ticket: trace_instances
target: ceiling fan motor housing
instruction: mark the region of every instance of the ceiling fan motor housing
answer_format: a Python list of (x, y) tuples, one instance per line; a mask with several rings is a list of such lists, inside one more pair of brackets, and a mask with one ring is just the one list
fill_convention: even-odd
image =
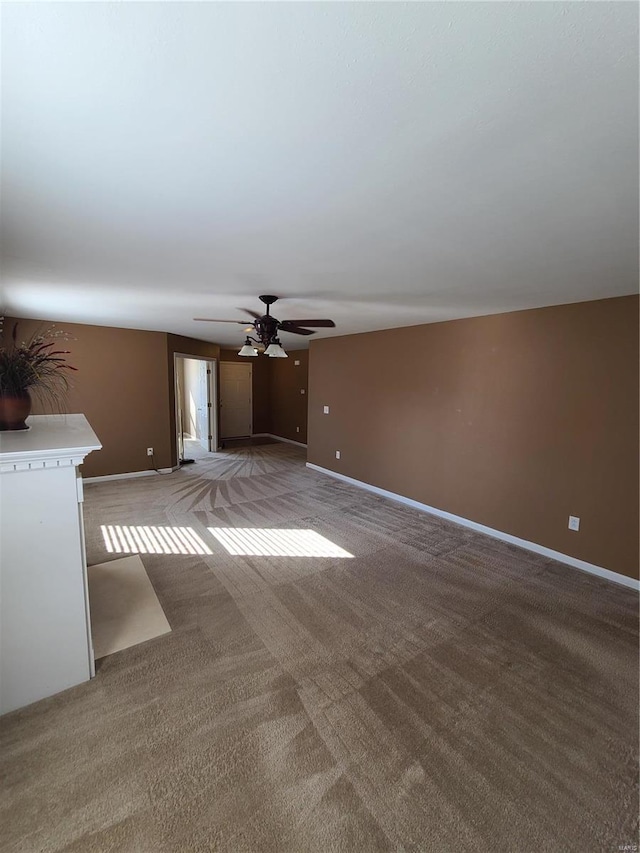
[(277, 334), (279, 323), (277, 319), (269, 315), (265, 315), (255, 319), (254, 326), (257, 335), (262, 343), (267, 345)]

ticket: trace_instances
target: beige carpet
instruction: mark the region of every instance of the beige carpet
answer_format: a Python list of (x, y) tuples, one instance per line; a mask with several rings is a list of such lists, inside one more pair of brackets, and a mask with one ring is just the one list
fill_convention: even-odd
[[(100, 528), (124, 525), (172, 529), (193, 545), (175, 553), (140, 553), (173, 631), (100, 660), (95, 680), (2, 718), (0, 846), (4, 852), (207, 853), (430, 851), (437, 853), (611, 853), (637, 841), (638, 651), (637, 595), (626, 589), (434, 518), (304, 468), (303, 450), (279, 444), (221, 452), (170, 475), (95, 484), (86, 487), (85, 515), (90, 563), (125, 556), (108, 551)], [(273, 531), (312, 531), (353, 557), (231, 553), (209, 530), (251, 530), (254, 538)]]
[(88, 567), (88, 579), (92, 634), (95, 660), (167, 633), (171, 630), (139, 555), (134, 555)]

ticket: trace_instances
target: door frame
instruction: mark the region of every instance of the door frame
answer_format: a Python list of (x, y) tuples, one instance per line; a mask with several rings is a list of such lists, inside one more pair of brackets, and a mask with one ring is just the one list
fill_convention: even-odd
[[(241, 361), (220, 361), (219, 369), (222, 370), (222, 365), (224, 364), (239, 365), (245, 368), (248, 368), (250, 384), (249, 385), (251, 395), (249, 409), (249, 429), (250, 427), (249, 437), (253, 436), (253, 365), (248, 359)], [(218, 403), (219, 410), (222, 406), (222, 400), (220, 395)], [(226, 440), (219, 437), (220, 442)], [(220, 422), (220, 435), (221, 437), (221, 419)], [(220, 384), (222, 384), (222, 379), (220, 379)], [(227, 440), (232, 440), (232, 436), (231, 438)]]
[(207, 363), (210, 369), (209, 376), (208, 390), (209, 433), (212, 437), (209, 441), (209, 452), (216, 452), (219, 448), (219, 435), (218, 412), (219, 407), (218, 390), (218, 379), (217, 375), (219, 359), (178, 352), (174, 352), (173, 356), (174, 376), (174, 425), (176, 437), (176, 449), (178, 465), (180, 464), (180, 454), (181, 438), (179, 426), (179, 418), (180, 400), (178, 390), (178, 378), (177, 359), (187, 359)]

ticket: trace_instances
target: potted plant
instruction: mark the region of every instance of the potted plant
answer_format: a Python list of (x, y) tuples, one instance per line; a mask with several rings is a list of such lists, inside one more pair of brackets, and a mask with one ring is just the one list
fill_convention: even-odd
[(68, 335), (52, 326), (42, 331), (36, 331), (26, 341), (18, 342), (18, 322), (13, 325), (9, 341), (4, 341), (4, 328), (1, 333), (0, 354), (0, 430), (24, 430), (28, 428), (25, 422), (31, 411), (31, 392), (35, 393), (53, 412), (63, 407), (65, 394), (69, 388), (69, 371), (77, 370), (67, 363), (64, 357), (70, 350), (59, 349), (60, 343), (69, 339)]

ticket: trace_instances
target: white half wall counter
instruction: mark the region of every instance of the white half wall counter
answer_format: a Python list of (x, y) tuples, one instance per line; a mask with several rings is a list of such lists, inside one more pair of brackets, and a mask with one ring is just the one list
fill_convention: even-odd
[(103, 447), (83, 414), (65, 415), (35, 415), (27, 419), (28, 430), (0, 432), (0, 713), (8, 712), (88, 680), (95, 673), (91, 637), (82, 505), (82, 480), (78, 468), (89, 453)]

